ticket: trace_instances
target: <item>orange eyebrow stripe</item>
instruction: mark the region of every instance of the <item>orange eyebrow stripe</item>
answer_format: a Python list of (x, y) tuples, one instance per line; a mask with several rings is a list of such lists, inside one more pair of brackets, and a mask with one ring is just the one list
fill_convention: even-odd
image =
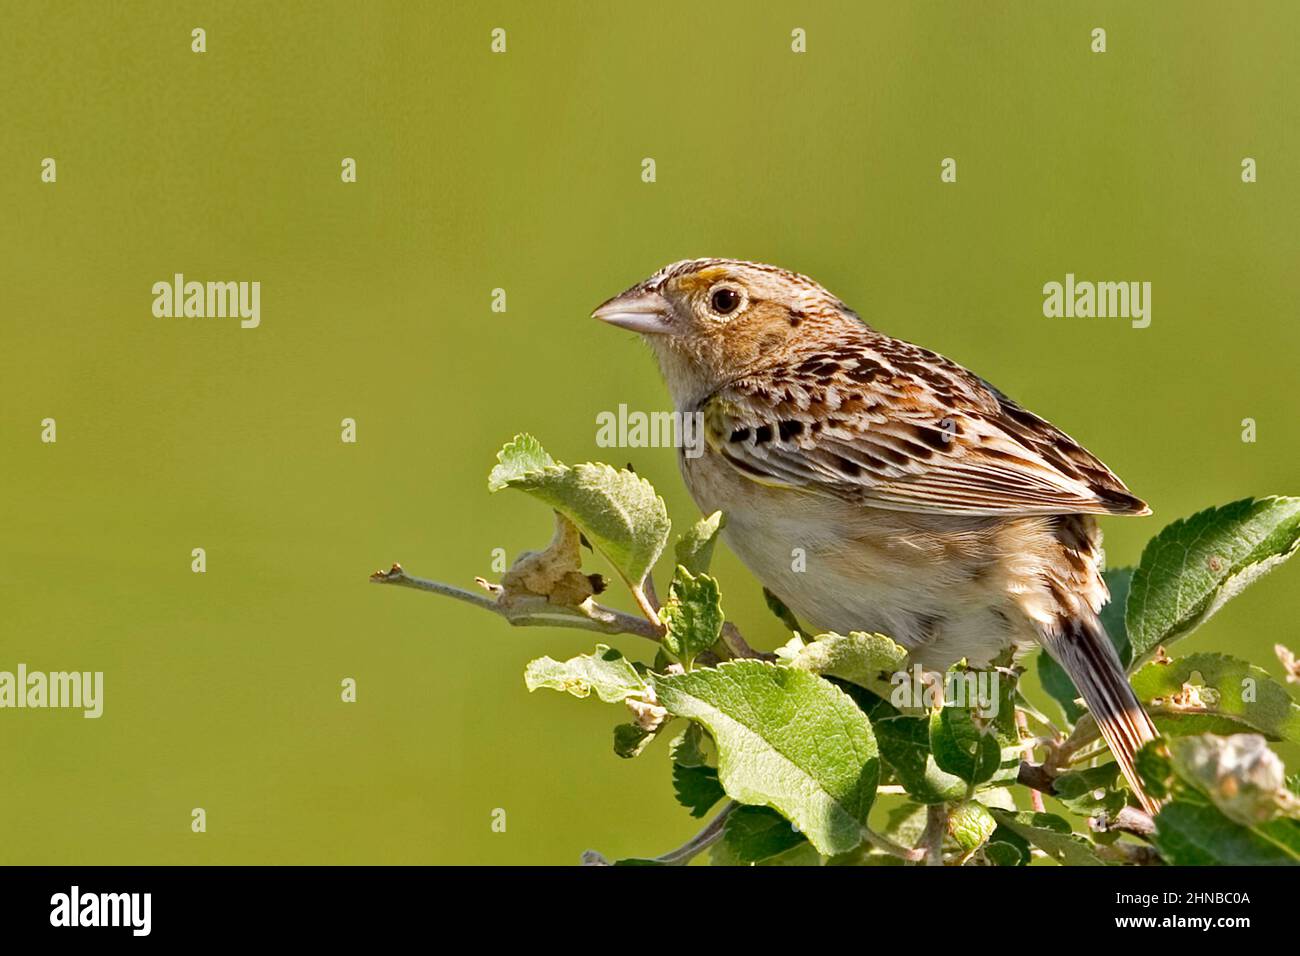
[(708, 287), (718, 280), (725, 277), (727, 273), (726, 267), (712, 266), (682, 277), (679, 281), (680, 287), (687, 291), (697, 291)]

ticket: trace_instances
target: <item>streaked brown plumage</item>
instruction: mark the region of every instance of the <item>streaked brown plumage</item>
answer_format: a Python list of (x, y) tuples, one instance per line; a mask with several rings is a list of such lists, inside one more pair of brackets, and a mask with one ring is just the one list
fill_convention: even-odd
[[(894, 638), (926, 668), (941, 670), (962, 658), (983, 666), (1009, 648), (1020, 654), (1038, 641), (1057, 659), (1079, 688), (1130, 783), (1148, 809), (1153, 807), (1132, 769), (1132, 753), (1155, 734), (1096, 615), (1109, 597), (1098, 569), (1102, 554), (1094, 514), (1149, 514), (1149, 510), (1102, 462), (1069, 437), (948, 358), (877, 332), (812, 279), (771, 266), (719, 258), (677, 262), (598, 308), (596, 317), (641, 333), (655, 352), (679, 411), (703, 413), (707, 446), (701, 458), (679, 457), (686, 482), (701, 510), (727, 512), (726, 541), (751, 570), (798, 615), (821, 629), (878, 631)], [(806, 571), (791, 557), (797, 548), (805, 555)]]

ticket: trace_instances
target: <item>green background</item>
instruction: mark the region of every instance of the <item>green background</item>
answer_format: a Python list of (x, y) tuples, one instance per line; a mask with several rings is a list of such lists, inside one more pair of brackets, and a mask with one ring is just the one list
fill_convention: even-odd
[[(398, 559), (413, 573), (470, 586), (499, 546), (511, 555), (546, 542), (551, 516), (524, 494), (487, 495), (485, 478), (497, 448), (516, 431), (532, 431), (560, 459), (630, 461), (663, 492), (680, 529), (696, 517), (669, 450), (596, 448), (598, 411), (670, 407), (649, 354), (631, 335), (590, 321), (592, 307), (675, 258), (722, 255), (771, 262), (812, 275), (884, 330), (952, 356), (1085, 442), (1155, 508), (1154, 518), (1105, 521), (1110, 564), (1131, 564), (1161, 525), (1209, 505), (1255, 494), (1298, 492), (1296, 236), (1300, 9), (1293, 4), (703, 4), (6, 3), (0, 43), (0, 320), (0, 668), (104, 670), (106, 714), (96, 722), (69, 711), (0, 711), (0, 863), (573, 863), (588, 846), (613, 857), (662, 853), (699, 828), (673, 800), (663, 742), (635, 762), (612, 755), (613, 707), (523, 689), (527, 660), (590, 651), (593, 634), (521, 628), (434, 596), (366, 584), (367, 572)], [(1230, 650), (1278, 672), (1271, 644), (1296, 641), (1294, 565), (1255, 585), (1183, 647)], [(263, 323), (153, 317), (151, 286), (178, 271), (195, 280), (260, 280)], [(1043, 318), (1041, 286), (1069, 272), (1082, 279), (1151, 281), (1154, 321)], [(729, 553), (717, 565), (727, 610), (764, 647), (784, 639), (747, 574)], [(1108, 29), (1108, 53), (1089, 52), (1092, 27)], [(489, 52), (489, 31), (508, 29), (508, 53)], [(1242, 157), (1258, 159), (1259, 182), (1240, 182)], [(359, 182), (339, 181), (343, 156), (357, 158)], [(957, 158), (958, 183), (940, 183), (939, 162)], [(339, 702), (342, 678), (358, 680), (358, 703)], [(340, 442), (341, 418), (358, 420), (358, 443)], [(40, 443), (44, 417), (58, 419), (58, 444)], [(208, 833), (190, 832), (191, 808), (207, 809)], [(792, 28), (807, 29), (808, 53), (790, 52)], [(208, 573), (190, 572), (193, 547), (207, 549)], [(58, 183), (39, 181), (45, 156), (57, 158)], [(508, 313), (489, 311), (493, 288), (507, 289)], [(190, 52), (193, 27), (207, 29), (207, 53)], [(656, 159), (658, 182), (641, 182), (641, 158)], [(1258, 442), (1241, 442), (1244, 417), (1258, 420)], [(506, 809), (506, 833), (491, 831), (492, 809)]]

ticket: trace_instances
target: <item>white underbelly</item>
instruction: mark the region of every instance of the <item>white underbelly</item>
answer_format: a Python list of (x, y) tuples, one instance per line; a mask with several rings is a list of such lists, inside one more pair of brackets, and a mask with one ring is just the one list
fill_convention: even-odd
[(923, 666), (942, 669), (963, 658), (980, 665), (1000, 655), (1010, 643), (1022, 648), (1033, 642), (1034, 630), (1009, 599), (994, 556), (980, 549), (979, 535), (993, 532), (993, 522), (972, 518), (965, 547), (952, 547), (943, 519), (861, 507), (838, 498), (763, 486), (743, 478), (726, 466), (700, 467), (705, 459), (683, 460), (683, 475), (703, 513), (721, 510), (728, 516), (722, 538), (745, 565), (807, 625), (819, 633), (861, 631), (885, 634), (909, 649)]

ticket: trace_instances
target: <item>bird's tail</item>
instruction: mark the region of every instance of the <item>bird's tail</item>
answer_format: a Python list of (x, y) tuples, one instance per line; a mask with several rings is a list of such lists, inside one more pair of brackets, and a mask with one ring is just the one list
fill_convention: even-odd
[(1087, 613), (1083, 616), (1064, 621), (1059, 632), (1044, 635), (1043, 645), (1065, 671), (1079, 691), (1130, 786), (1145, 809), (1154, 815), (1159, 809), (1160, 803), (1146, 793), (1134, 767), (1134, 755), (1146, 742), (1158, 736), (1155, 728), (1129, 683), (1117, 653), (1099, 620)]

